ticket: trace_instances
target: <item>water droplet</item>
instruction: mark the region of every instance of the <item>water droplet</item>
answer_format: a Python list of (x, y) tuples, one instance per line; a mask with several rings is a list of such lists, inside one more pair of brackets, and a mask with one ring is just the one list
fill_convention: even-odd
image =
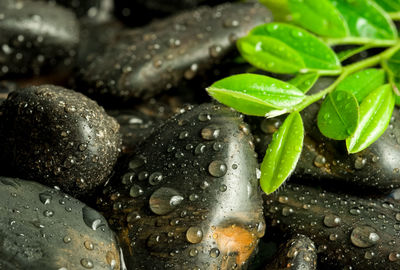
[(162, 180), (163, 179), (163, 175), (159, 172), (155, 172), (151, 174), (149, 178), (149, 182), (151, 185), (155, 185), (159, 184)]
[(353, 215), (360, 215), (361, 214), (361, 210), (357, 207), (353, 207), (355, 208), (352, 208), (348, 211)]
[(81, 262), (80, 260), (82, 266), (88, 269), (92, 269), (94, 266), (93, 262), (89, 259), (83, 258), (82, 260), (81, 258)]
[(326, 159), (325, 157), (321, 155), (317, 155), (314, 160), (314, 165), (319, 168), (323, 167), (326, 163)]
[(217, 258), (220, 254), (220, 252), (218, 248), (213, 248), (209, 251), (211, 252), (209, 253), (212, 258)]
[(357, 157), (354, 164), (355, 169), (359, 170), (363, 168), (366, 164), (367, 160), (366, 159), (361, 157)]
[(144, 192), (140, 186), (136, 184), (134, 184), (130, 189), (130, 193), (129, 191), (130, 196), (134, 198), (138, 197), (144, 193)]
[(282, 215), (285, 216), (289, 216), (290, 214), (294, 212), (292, 208), (286, 206), (282, 208)]
[(52, 217), (54, 214), (54, 212), (50, 210), (45, 210), (43, 213), (44, 216), (47, 217)]
[(351, 241), (355, 246), (363, 248), (370, 247), (376, 244), (380, 239), (379, 235), (375, 232), (377, 231), (371, 227), (367, 226), (356, 226), (352, 231), (350, 238)]
[(334, 241), (338, 238), (338, 235), (336, 234), (330, 234), (329, 236), (329, 240)]
[(82, 211), (83, 219), (86, 225), (93, 230), (95, 230), (101, 226), (105, 226), (105, 224), (103, 221), (103, 217), (97, 212), (91, 208), (87, 206), (86, 206), (82, 208)]
[(375, 255), (375, 253), (371, 251), (366, 251), (364, 255), (364, 258), (369, 260), (373, 258)]
[(206, 145), (205, 145), (201, 143), (197, 145), (195, 149), (195, 154), (198, 155), (203, 154), (206, 148)]
[(51, 194), (47, 192), (42, 192), (44, 193), (40, 193), (39, 196), (40, 201), (45, 205), (50, 204), (51, 200), (52, 200), (52, 196)]
[(211, 115), (207, 113), (202, 112), (202, 113), (199, 114), (198, 119), (203, 122), (208, 121), (212, 120), (211, 119)]
[(209, 53), (211, 57), (215, 58), (219, 56), (222, 51), (222, 47), (218, 45), (211, 45), (213, 46), (209, 47)]
[(217, 127), (213, 125), (211, 125), (206, 127), (201, 130), (201, 135), (203, 139), (208, 140), (212, 140), (217, 139), (220, 133), (220, 129)]
[(92, 250), (94, 249), (94, 245), (91, 241), (87, 240), (85, 242), (84, 240), (84, 245), (87, 250)]
[(188, 242), (195, 244), (201, 242), (202, 238), (203, 238), (203, 234), (202, 230), (198, 227), (190, 227), (186, 232), (186, 238)]
[(329, 214), (325, 216), (323, 221), (324, 225), (330, 228), (336, 227), (340, 225), (341, 221), (341, 218), (337, 216), (332, 214)]
[(189, 255), (192, 257), (194, 257), (198, 255), (198, 250), (195, 248), (191, 249), (190, 248)]
[(176, 208), (176, 206), (180, 204), (184, 198), (175, 190), (171, 188), (162, 187), (162, 188), (157, 189), (151, 196), (149, 200), (149, 205), (152, 212), (158, 215), (164, 215), (172, 211)]
[(133, 170), (137, 169), (144, 165), (147, 162), (142, 158), (136, 158), (132, 160), (129, 163), (129, 168)]
[(388, 257), (389, 259), (389, 261), (394, 262), (400, 259), (400, 254), (396, 252), (391, 252)]
[(221, 177), (225, 175), (227, 171), (227, 167), (225, 163), (221, 161), (217, 160), (215, 160), (210, 163), (208, 167), (208, 170), (211, 175), (215, 177)]
[(72, 239), (70, 238), (72, 237), (66, 236), (63, 238), (63, 242), (66, 243), (70, 243)]

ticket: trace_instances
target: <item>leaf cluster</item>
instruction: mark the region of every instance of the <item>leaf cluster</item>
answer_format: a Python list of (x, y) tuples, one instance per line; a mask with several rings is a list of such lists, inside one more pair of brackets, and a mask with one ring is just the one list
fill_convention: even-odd
[[(275, 74), (292, 74), (292, 78), (286, 82), (270, 76), (246, 73), (228, 77), (214, 83), (207, 90), (210, 95), (220, 102), (248, 115), (263, 116), (269, 118), (288, 113), (289, 115), (274, 135), (261, 165), (261, 187), (267, 193), (273, 192), (288, 178), (296, 166), (302, 150), (304, 134), (303, 123), (299, 112), (314, 102), (324, 98), (317, 117), (318, 128), (324, 136), (336, 140), (344, 140), (349, 154), (359, 152), (366, 148), (379, 138), (388, 126), (395, 104), (400, 105), (400, 43), (394, 21), (400, 17), (400, 3), (396, 0), (259, 0), (272, 10), (276, 18), (281, 21), (260, 25), (251, 30), (249, 34), (237, 40), (237, 48), (244, 59), (258, 69)], [(325, 89), (311, 95), (307, 93), (321, 76), (335, 76), (336, 80)], [(350, 64), (344, 65), (349, 58), (372, 48), (383, 48), (382, 52)], [(334, 49), (336, 45), (348, 45), (350, 49), (339, 51)]]

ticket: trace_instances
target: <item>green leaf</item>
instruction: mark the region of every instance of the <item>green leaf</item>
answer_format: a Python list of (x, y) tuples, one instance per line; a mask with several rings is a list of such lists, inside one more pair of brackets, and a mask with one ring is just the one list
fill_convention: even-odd
[(260, 0), (259, 2), (265, 6), (271, 11), (273, 15), (274, 21), (288, 21), (289, 19), (290, 11), (288, 5), (288, 0)]
[(267, 76), (254, 74), (240, 74), (228, 77), (216, 82), (210, 86), (207, 90), (210, 95), (218, 101), (235, 109), (238, 111), (248, 115), (263, 116), (272, 111), (281, 111), (281, 114), (285, 113), (290, 110), (291, 107), (301, 102), (306, 97), (300, 90), (288, 83)]
[(350, 136), (354, 132), (356, 128), (358, 123), (359, 113), (359, 108), (358, 103), (355, 97), (352, 93), (344, 91), (336, 90), (329, 94), (326, 98), (322, 104), (319, 111), (318, 115), (317, 120), (318, 127), (322, 134), (327, 137), (332, 139), (339, 140), (343, 140)]
[(375, 0), (375, 3), (379, 5), (381, 7), (386, 11), (389, 12), (393, 12), (400, 11), (400, 1), (396, 0)]
[(345, 50), (338, 52), (337, 55), (340, 61), (342, 62), (351, 57), (357, 54), (370, 48), (371, 48), (371, 46), (367, 44), (367, 45), (360, 46), (358, 47)]
[(292, 112), (285, 120), (279, 129), (274, 135), (272, 141), (268, 147), (267, 151), (261, 166), (261, 173), (260, 184), (262, 189), (265, 193), (269, 194), (276, 190), (286, 179), (292, 172), (295, 168), (300, 156), (302, 150), (304, 134), (304, 129), (302, 120), (300, 114), (297, 112)]
[(388, 59), (383, 62), (382, 65), (387, 73), (389, 82), (390, 83), (395, 94), (395, 103), (396, 105), (400, 105), (400, 57), (400, 50), (398, 50)]
[[(333, 50), (312, 34), (307, 31), (295, 26), (283, 23), (268, 23), (256, 27), (251, 31), (249, 36), (243, 39), (239, 40), (238, 45), (239, 49), (245, 58), (247, 56), (250, 63), (254, 62), (261, 66), (259, 63), (262, 61), (263, 69), (269, 71), (277, 73), (288, 73), (299, 72), (304, 73), (314, 71), (323, 74), (336, 74), (340, 72), (341, 68), (341, 64)], [(252, 38), (252, 50), (247, 50), (251, 53), (246, 53), (245, 49), (247, 38)], [(286, 70), (282, 67), (290, 64), (292, 68), (290, 70)], [(275, 54), (275, 58), (271, 57), (271, 54)], [(293, 63), (288, 63), (289, 60)], [(269, 55), (264, 57), (267, 53)]]
[(330, 0), (333, 5), (337, 8), (345, 20), (350, 32), (350, 36), (363, 38), (369, 40), (395, 40), (397, 37), (397, 31), (395, 26), (386, 12), (375, 3), (369, 0)]
[(297, 72), (305, 67), (304, 61), (298, 53), (284, 43), (274, 38), (261, 36), (251, 36), (251, 35), (239, 39), (237, 42), (238, 49), (242, 56), (251, 64), (263, 70), (278, 73), (288, 74)]
[(360, 114), (359, 123), (353, 135), (346, 139), (346, 145), (349, 153), (355, 153), (361, 151), (369, 146), (383, 134), (389, 124), (392, 113), (393, 112), (395, 99), (389, 83), (378, 88), (369, 94), (363, 101), (360, 106)]
[(288, 0), (289, 5), (289, 9), (291, 10), (293, 18), (298, 24), (307, 29), (319, 35), (329, 37), (344, 37), (348, 35), (348, 30), (346, 25), (342, 17), (335, 7), (327, 0)]
[(304, 93), (305, 93), (310, 90), (315, 83), (318, 79), (319, 78), (319, 74), (317, 73), (309, 73), (305, 74), (299, 74), (297, 75), (289, 81), (290, 84), (296, 87)]
[(347, 91), (353, 93), (359, 103), (366, 97), (369, 93), (385, 83), (385, 74), (384, 70), (371, 68), (369, 69), (362, 70), (353, 74), (349, 76), (341, 82), (339, 84), (336, 88), (336, 90), (340, 90)]

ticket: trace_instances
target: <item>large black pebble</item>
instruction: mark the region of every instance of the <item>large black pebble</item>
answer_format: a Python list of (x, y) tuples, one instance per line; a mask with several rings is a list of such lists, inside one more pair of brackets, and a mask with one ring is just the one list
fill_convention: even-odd
[(0, 177), (0, 270), (41, 270), (48, 269), (61, 270), (72, 269), (81, 270), (92, 269), (117, 270), (122, 269), (120, 261), (120, 251), (113, 233), (108, 226), (107, 222), (103, 216), (83, 203), (59, 191), (34, 182), (12, 178)]
[(235, 42), (237, 38), (246, 35), (253, 27), (272, 19), (270, 12), (260, 4), (250, 3), (223, 4), (212, 8), (204, 7), (190, 11), (155, 22), (142, 28), (124, 30), (111, 42), (106, 50), (95, 57), (91, 64), (81, 67), (76, 89), (87, 92), (97, 99), (101, 97), (107, 100), (111, 97), (125, 100), (141, 98), (149, 98), (161, 92), (177, 86), (186, 80), (190, 80), (196, 76), (203, 73), (222, 60), (227, 54), (235, 49)]
[(120, 151), (120, 136), (118, 132), (119, 126), (116, 121), (105, 113), (104, 109), (83, 95), (71, 90), (51, 85), (29, 87), (12, 92), (0, 107), (0, 158), (3, 169), (10, 175), (32, 180), (40, 180), (45, 184), (52, 186), (58, 186), (64, 191), (70, 194), (79, 195), (86, 194), (107, 180), (112, 170)]
[(298, 234), (303, 234), (309, 237), (316, 244), (318, 256), (318, 267), (325, 270), (342, 269), (351, 269), (355, 270), (364, 269), (400, 269), (400, 202), (385, 197), (377, 198), (364, 198), (343, 193), (327, 191), (318, 187), (309, 187), (296, 184), (288, 184), (278, 192), (268, 196), (264, 196), (266, 222), (270, 235), (275, 235), (276, 239), (286, 238)]
[(70, 10), (44, 2), (26, 1), (2, 0), (0, 4), (0, 77), (11, 75), (24, 75), (41, 74), (46, 72), (53, 71), (56, 66), (63, 72), (67, 69), (71, 69), (73, 64), (79, 39), (79, 25), (75, 15)]
[(256, 176), (257, 164), (249, 130), (238, 113), (222, 105), (203, 104), (170, 119), (142, 143), (128, 161), (122, 170), (123, 174), (116, 176), (112, 185), (104, 190), (104, 194), (98, 201), (112, 227), (116, 230), (123, 249), (128, 269), (191, 269), (195, 268), (208, 269), (230, 269), (234, 267), (246, 269), (252, 256), (255, 253), (259, 238), (263, 236), (265, 228), (262, 215), (261, 194)]

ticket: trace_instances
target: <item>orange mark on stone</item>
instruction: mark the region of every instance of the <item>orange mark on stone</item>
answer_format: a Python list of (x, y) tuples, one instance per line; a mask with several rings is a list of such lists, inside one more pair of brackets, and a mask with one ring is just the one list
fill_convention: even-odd
[(241, 227), (232, 225), (232, 226), (221, 228), (222, 227), (217, 227), (214, 233), (218, 236), (215, 239), (217, 243), (219, 249), (221, 253), (229, 255), (233, 253), (237, 254), (236, 257), (236, 264), (241, 265), (247, 261), (256, 246), (257, 238), (254, 234), (248, 231)]

